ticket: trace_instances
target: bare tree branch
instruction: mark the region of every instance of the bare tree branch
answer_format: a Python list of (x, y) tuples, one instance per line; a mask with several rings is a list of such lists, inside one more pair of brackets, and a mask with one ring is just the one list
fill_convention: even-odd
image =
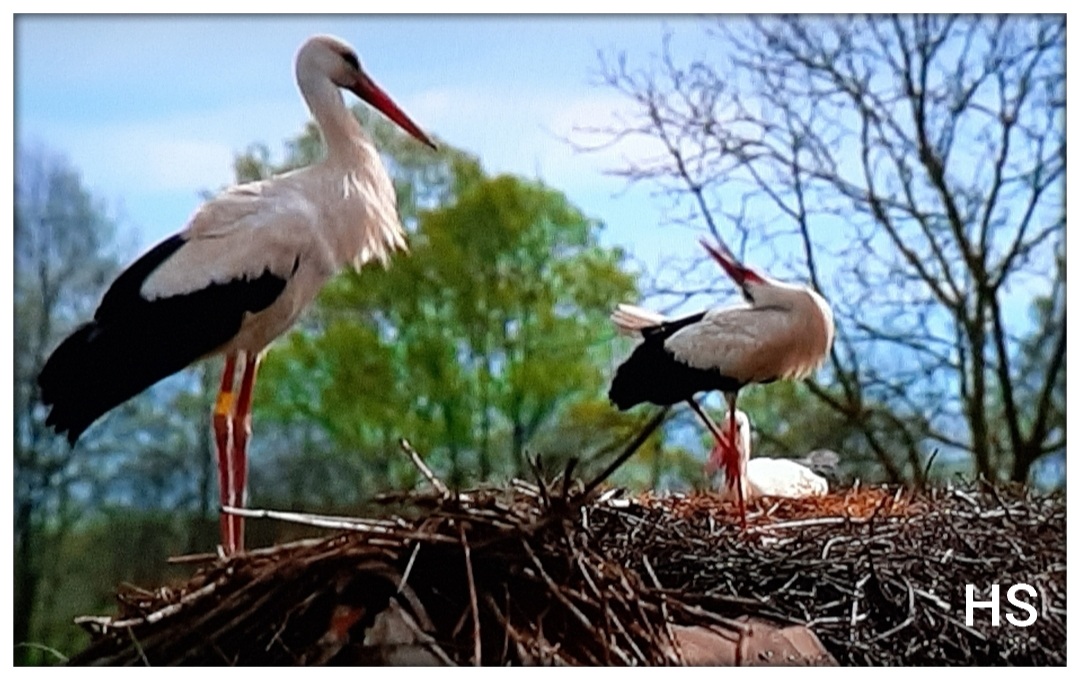
[[(625, 133), (657, 142), (667, 156), (632, 161), (618, 170), (629, 181), (646, 181), (673, 204), (686, 206), (689, 220), (714, 233), (735, 230), (758, 259), (763, 249), (828, 295), (836, 317), (837, 337), (825, 375), (807, 384), (817, 402), (858, 428), (867, 454), (878, 460), (889, 478), (920, 478), (918, 450), (936, 443), (968, 451), (981, 475), (997, 476), (1010, 457), (1045, 455), (1058, 395), (1054, 387), (1064, 361), (1063, 339), (1010, 314), (1022, 286), (1031, 305), (1046, 295), (1058, 310), (1064, 273), (1046, 267), (1064, 239), (1064, 19), (1059, 17), (969, 17), (951, 16), (724, 18), (714, 26), (720, 56), (683, 66), (672, 57), (670, 35), (652, 66), (630, 73), (625, 57), (604, 61), (602, 80), (640, 106), (633, 124), (605, 130), (617, 147)], [(678, 281), (655, 289), (679, 300), (704, 291)], [(1032, 381), (1016, 363), (1023, 352), (1035, 355), (1039, 379)], [(737, 214), (722, 211), (724, 203), (740, 206)], [(1046, 333), (1047, 343), (1031, 342)]]

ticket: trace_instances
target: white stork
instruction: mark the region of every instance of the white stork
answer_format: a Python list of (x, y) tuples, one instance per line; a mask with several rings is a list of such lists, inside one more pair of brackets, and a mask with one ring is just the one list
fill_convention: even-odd
[[(826, 495), (828, 491), (828, 482), (801, 462), (791, 459), (751, 458), (751, 425), (745, 412), (737, 409), (735, 417), (736, 423), (736, 434), (734, 445), (740, 457), (740, 467), (745, 470), (745, 476), (738, 480), (741, 488), (733, 489), (729, 483), (722, 494), (728, 498), (741, 494), (747, 499), (767, 496), (793, 499)], [(733, 443), (727, 439), (728, 432), (720, 432), (726, 443), (725, 449), (718, 445), (714, 448), (705, 465), (705, 476), (710, 476), (723, 466), (723, 451)], [(831, 459), (821, 464), (836, 464)]]
[[(297, 53), (295, 73), (299, 89), (322, 133), (327, 151), (321, 162), (273, 178), (231, 187), (199, 207), (183, 230), (152, 248), (117, 277), (102, 299), (93, 319), (73, 332), (51, 355), (38, 378), (43, 403), (52, 408), (46, 422), (73, 444), (96, 419), (157, 382), (200, 359), (220, 354), (225, 356), (223, 376), (212, 419), (217, 451), (222, 506), (243, 507), (246, 497), (247, 456), (252, 390), (263, 349), (292, 325), (328, 279), (350, 262), (355, 268), (374, 258), (386, 265), (392, 251), (406, 249), (405, 234), (397, 213), (395, 190), (372, 141), (345, 105), (339, 88), (347, 88), (427, 146), (436, 146), (361, 69), (356, 52), (341, 39), (318, 35), (306, 41)], [(227, 555), (243, 549), (243, 517), (221, 514), (222, 548)], [(238, 392), (233, 389), (238, 365), (243, 367)]]
[[(742, 265), (721, 240), (717, 248), (704, 241), (700, 243), (742, 290), (747, 304), (716, 308), (673, 320), (633, 305), (619, 305), (611, 319), (621, 331), (644, 339), (616, 372), (608, 397), (622, 411), (644, 402), (668, 406), (685, 400), (711, 431), (722, 453), (721, 460), (729, 484), (737, 489), (740, 520), (745, 524), (745, 499), (740, 481), (745, 474), (745, 463), (735, 448), (725, 443), (734, 441), (737, 392), (746, 384), (771, 382), (778, 379), (804, 379), (820, 366), (832, 346), (834, 334), (833, 314), (826, 300), (808, 287), (781, 282)], [(729, 436), (725, 439), (694, 397), (698, 392), (719, 390), (725, 394), (729, 410)]]

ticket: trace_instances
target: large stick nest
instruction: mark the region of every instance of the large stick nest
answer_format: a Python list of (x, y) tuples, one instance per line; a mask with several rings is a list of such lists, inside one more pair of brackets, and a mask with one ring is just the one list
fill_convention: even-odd
[[(535, 664), (824, 663), (889, 665), (960, 664), (1065, 664), (1065, 498), (1034, 497), (1020, 490), (985, 486), (939, 489), (921, 494), (882, 488), (851, 489), (822, 498), (797, 501), (761, 500), (751, 505), (748, 529), (740, 529), (732, 506), (712, 495), (624, 498), (563, 480), (552, 485), (515, 480), (506, 487), (456, 494), (442, 489), (383, 498), (389, 511), (380, 519), (338, 519), (307, 516), (306, 521), (342, 529), (338, 535), (253, 551), (231, 559), (211, 559), (186, 583), (150, 591), (128, 589), (118, 595), (118, 615), (79, 619), (94, 639), (72, 664)], [(970, 582), (984, 601), (992, 584), (1001, 584), (1002, 612), (1025, 618), (1025, 611), (1010, 609), (1005, 594), (1010, 585), (1026, 582), (1036, 589), (1037, 621), (1032, 626), (992, 625), (989, 610), (976, 610), (973, 626), (965, 624), (965, 585)], [(762, 637), (798, 628), (812, 629), (827, 653), (788, 641), (762, 646)], [(717, 645), (730, 644), (734, 656), (700, 656), (691, 633), (704, 630)]]

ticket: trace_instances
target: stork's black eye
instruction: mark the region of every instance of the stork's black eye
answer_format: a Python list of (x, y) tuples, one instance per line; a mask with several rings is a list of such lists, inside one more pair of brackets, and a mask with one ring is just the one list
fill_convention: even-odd
[(359, 60), (356, 54), (351, 52), (347, 52), (342, 54), (343, 59), (355, 70), (360, 70)]

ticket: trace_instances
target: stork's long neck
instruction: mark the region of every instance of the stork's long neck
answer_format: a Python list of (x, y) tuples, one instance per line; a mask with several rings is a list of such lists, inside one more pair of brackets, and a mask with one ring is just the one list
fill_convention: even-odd
[(821, 296), (808, 287), (767, 279), (764, 285), (757, 285), (752, 289), (753, 307), (759, 310), (776, 310), (786, 320), (771, 338), (775, 351), (772, 369), (776, 371), (774, 377), (789, 379), (804, 379), (823, 363), (832, 345), (834, 333), (831, 309)]
[(366, 156), (374, 152), (373, 146), (357, 120), (345, 105), (340, 89), (323, 73), (302, 67), (298, 68), (297, 79), (301, 93), (322, 134), (327, 150), (327, 160), (356, 159), (358, 152)]
[(350, 111), (346, 108), (339, 88), (320, 71), (305, 68), (302, 62), (297, 71), (297, 78), (301, 92), (321, 131), (328, 155), (311, 176), (332, 180), (321, 189), (326, 198), (318, 207), (326, 213), (323, 232), (328, 244), (329, 259), (338, 268), (349, 262), (358, 267), (366, 261), (377, 259), (385, 265), (392, 250), (406, 249), (405, 233), (398, 216), (394, 188), (373, 142)]

